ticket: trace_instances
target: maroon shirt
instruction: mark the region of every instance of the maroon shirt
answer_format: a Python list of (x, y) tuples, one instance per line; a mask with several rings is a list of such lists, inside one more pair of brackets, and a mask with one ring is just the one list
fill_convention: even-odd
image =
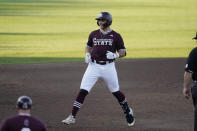
[(121, 35), (114, 31), (113, 30), (107, 34), (104, 35), (100, 30), (96, 30), (90, 33), (88, 40), (87, 45), (88, 46), (92, 48), (91, 56), (94, 60), (101, 61), (109, 61), (106, 57), (107, 50), (108, 51), (110, 51), (114, 53), (117, 51), (119, 51), (121, 49), (125, 49), (124, 43), (122, 38)]
[(27, 131), (47, 131), (47, 129), (45, 125), (39, 120), (29, 115), (16, 115), (16, 116), (6, 119), (3, 123), (0, 129), (0, 131), (24, 131), (22, 130)]

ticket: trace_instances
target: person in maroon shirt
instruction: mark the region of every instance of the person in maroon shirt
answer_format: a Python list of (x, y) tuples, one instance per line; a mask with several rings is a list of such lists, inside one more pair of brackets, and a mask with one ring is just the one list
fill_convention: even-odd
[(73, 106), (71, 115), (70, 115), (64, 120), (62, 120), (63, 123), (68, 124), (74, 124), (76, 120), (76, 115), (78, 111), (81, 107), (83, 103), (85, 98), (92, 88), (96, 82), (98, 78), (102, 78), (105, 82), (106, 83), (108, 88), (118, 101), (122, 108), (124, 112), (128, 125), (129, 126), (133, 126), (135, 122), (135, 119), (133, 115), (133, 111), (131, 107), (129, 107), (125, 96), (119, 89), (119, 85), (116, 68), (115, 67), (115, 62), (114, 64), (115, 59), (120, 58), (126, 56), (126, 48), (125, 48), (123, 40), (120, 34), (111, 29), (110, 26), (112, 23), (112, 17), (110, 13), (106, 12), (101, 12), (96, 19), (97, 21), (97, 25), (100, 26), (100, 29), (91, 32), (89, 36), (85, 51), (86, 53), (85, 62), (89, 64), (84, 75), (81, 83), (80, 90), (76, 99)]
[(18, 98), (16, 108), (17, 106), (18, 112), (19, 113), (15, 116), (9, 118), (5, 120), (4, 121), (0, 129), (0, 131), (47, 131), (47, 129), (44, 123), (37, 119), (32, 116), (31, 116), (30, 112), (32, 104), (32, 101), (30, 97), (26, 96), (22, 96)]

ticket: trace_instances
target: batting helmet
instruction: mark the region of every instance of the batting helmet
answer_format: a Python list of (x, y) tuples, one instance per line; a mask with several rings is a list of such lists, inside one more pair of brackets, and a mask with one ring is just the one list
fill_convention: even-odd
[(26, 110), (31, 109), (32, 103), (32, 101), (30, 97), (26, 96), (20, 96), (17, 101), (17, 103), (16, 107), (19, 109), (21, 109)]
[(98, 22), (100, 20), (106, 20), (106, 23), (104, 25), (105, 28), (111, 25), (112, 23), (112, 15), (108, 12), (102, 12), (100, 13), (99, 14), (97, 18), (96, 17), (97, 23), (97, 25), (100, 26)]

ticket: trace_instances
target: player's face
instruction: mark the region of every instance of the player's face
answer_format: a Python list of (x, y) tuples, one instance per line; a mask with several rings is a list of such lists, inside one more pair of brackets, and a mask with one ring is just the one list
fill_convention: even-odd
[(104, 25), (107, 21), (102, 19), (100, 20), (98, 20), (98, 22), (100, 26), (101, 29), (104, 29), (105, 28)]

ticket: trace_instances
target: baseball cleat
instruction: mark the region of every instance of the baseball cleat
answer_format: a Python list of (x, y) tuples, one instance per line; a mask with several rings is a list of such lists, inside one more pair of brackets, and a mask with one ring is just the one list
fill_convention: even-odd
[(69, 115), (66, 119), (62, 120), (62, 123), (70, 125), (68, 124), (74, 124), (76, 121), (77, 120), (73, 117), (75, 116)]
[(130, 127), (134, 125), (135, 123), (135, 118), (134, 117), (132, 108), (129, 108), (130, 110), (128, 114), (126, 114), (126, 119), (128, 123), (129, 128)]

